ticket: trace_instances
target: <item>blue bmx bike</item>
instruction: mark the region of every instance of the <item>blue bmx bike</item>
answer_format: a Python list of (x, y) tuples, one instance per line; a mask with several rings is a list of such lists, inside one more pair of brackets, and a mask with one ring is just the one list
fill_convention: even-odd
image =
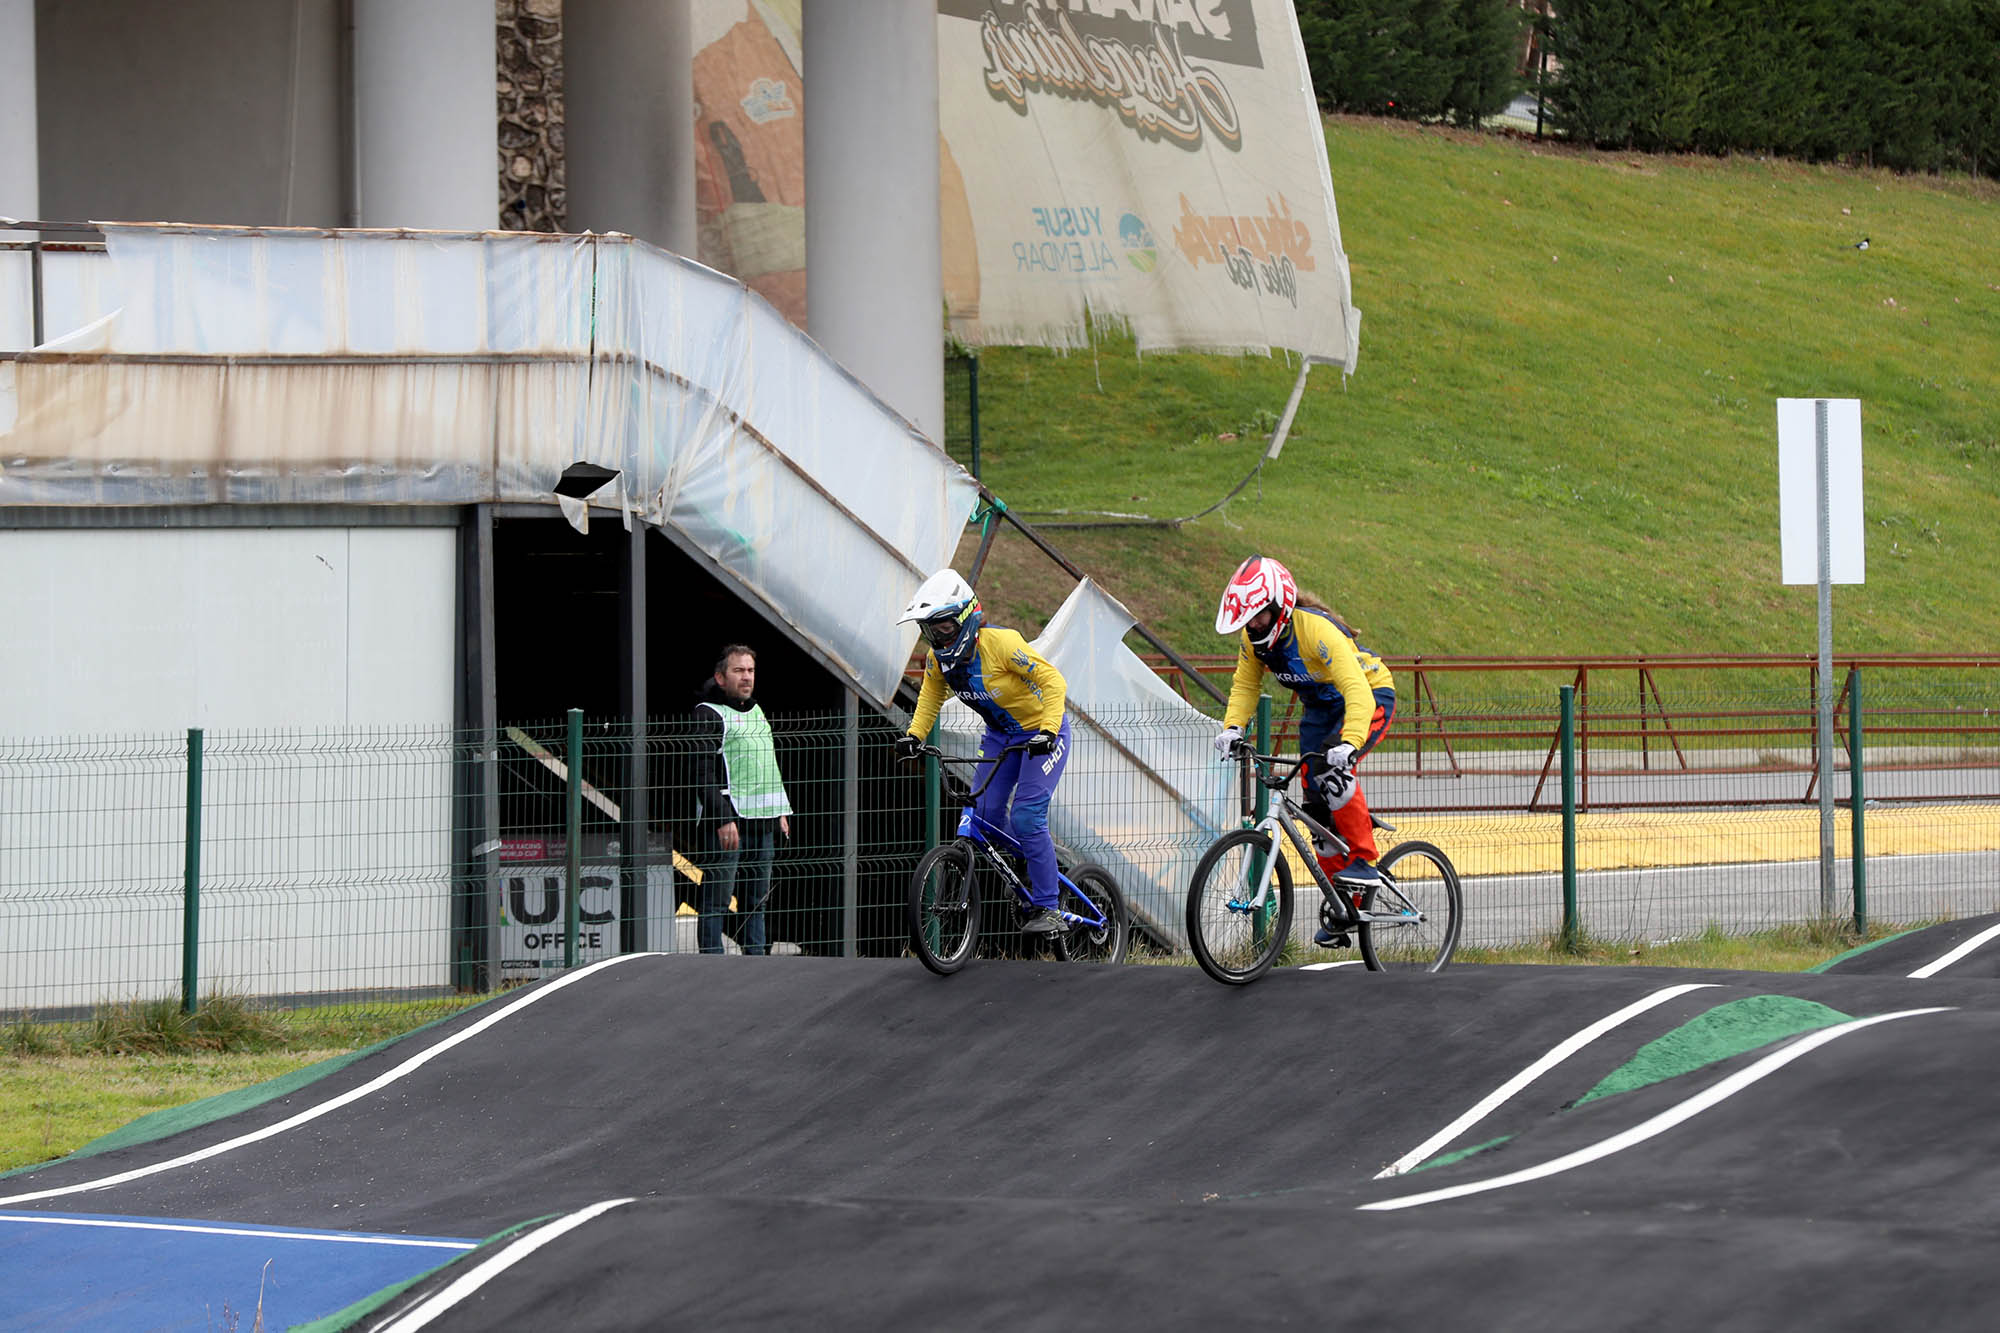
[[(991, 899), (1001, 910), (1011, 896), (1014, 931), (1033, 913), (1020, 846), (1009, 828), (982, 819), (974, 807), (1005, 755), (1027, 748), (1017, 742), (991, 758), (959, 758), (927, 745), (918, 752), (950, 765), (995, 767), (967, 798), (954, 838), (930, 850), (919, 861), (908, 884), (907, 915), (911, 950), (934, 973), (949, 976), (980, 952), (983, 903)], [(1064, 928), (1039, 937), (1055, 959), (1117, 963), (1126, 958), (1130, 920), (1119, 888), (1106, 869), (1084, 863), (1059, 874), (1059, 909)], [(1009, 952), (1011, 940), (989, 939), (989, 954)], [(1025, 942), (1038, 937), (1018, 935)]]

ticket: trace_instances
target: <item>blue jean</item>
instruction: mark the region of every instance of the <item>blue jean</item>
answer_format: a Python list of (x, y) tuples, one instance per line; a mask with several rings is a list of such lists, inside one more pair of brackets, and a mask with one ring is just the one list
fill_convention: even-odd
[[(974, 808), (986, 823), (1009, 827), (1022, 848), (1027, 866), (1031, 899), (1036, 907), (1053, 908), (1059, 904), (1058, 870), (1053, 840), (1048, 830), (1048, 811), (1054, 789), (1062, 776), (1071, 750), (1071, 726), (1065, 716), (1055, 750), (1045, 755), (1017, 752), (1005, 756)], [(1010, 742), (1020, 740), (989, 729), (982, 738), (981, 755), (991, 758)]]
[(739, 832), (739, 847), (730, 850), (717, 845), (701, 884), (697, 934), (700, 953), (724, 953), (723, 935), (732, 892), (737, 898), (738, 937), (745, 955), (768, 954), (764, 909), (770, 890), (778, 827), (777, 819), (740, 819), (735, 821)]

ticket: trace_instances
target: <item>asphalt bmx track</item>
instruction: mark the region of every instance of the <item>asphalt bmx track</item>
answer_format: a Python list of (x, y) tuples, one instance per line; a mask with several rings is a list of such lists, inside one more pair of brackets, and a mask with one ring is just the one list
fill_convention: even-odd
[(2000, 917), (1900, 937), (1811, 974), (1532, 967), (1457, 968), (1436, 976), (1287, 968), (1245, 988), (1220, 988), (1192, 967), (984, 963), (940, 980), (911, 962), (630, 956), (509, 994), (232, 1116), (0, 1179), (0, 1328), (245, 1329), (305, 1322), (364, 1329), (1357, 1327), (1499, 1329), (1995, 1328), (2000, 1312)]

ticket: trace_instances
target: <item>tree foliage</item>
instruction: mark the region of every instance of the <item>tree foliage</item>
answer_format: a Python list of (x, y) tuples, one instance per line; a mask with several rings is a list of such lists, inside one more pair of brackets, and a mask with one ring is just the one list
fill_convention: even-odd
[(1562, 0), (1548, 24), (1548, 49), (1561, 71), (1546, 94), (1549, 113), (1559, 132), (1601, 146), (1663, 151), (1760, 152), (1815, 160), (1844, 159), (1908, 170), (1960, 169), (1994, 175), (2000, 148), (2000, 0)]
[(1305, 51), (1319, 101), (1329, 110), (1471, 124), (1503, 109), (1521, 87), (1515, 68), (1524, 17), (1512, 0), (1297, 0), (1296, 8)]

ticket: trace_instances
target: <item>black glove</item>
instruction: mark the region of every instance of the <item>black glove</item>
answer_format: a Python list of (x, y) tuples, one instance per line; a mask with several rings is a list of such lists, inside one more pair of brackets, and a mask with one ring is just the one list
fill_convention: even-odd
[(921, 757), (924, 741), (919, 737), (910, 733), (903, 733), (896, 738), (894, 744), (896, 757), (903, 761), (914, 760)]
[(1030, 737), (1026, 743), (1027, 751), (1032, 754), (1050, 754), (1056, 747), (1059, 738), (1056, 733), (1042, 729)]

